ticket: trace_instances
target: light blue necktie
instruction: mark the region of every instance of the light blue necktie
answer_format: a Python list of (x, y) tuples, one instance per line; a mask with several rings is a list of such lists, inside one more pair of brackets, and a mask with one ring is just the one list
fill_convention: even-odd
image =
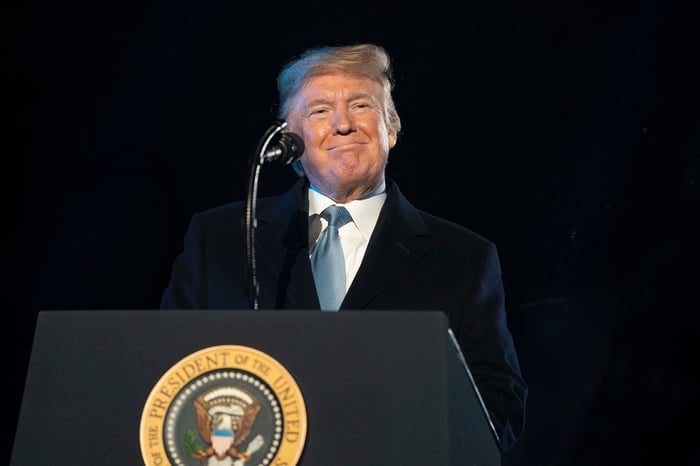
[(347, 223), (352, 221), (352, 217), (343, 206), (331, 205), (319, 215), (328, 221), (328, 226), (321, 234), (315, 245), (311, 254), (311, 263), (321, 309), (333, 311), (338, 310), (344, 298), (346, 285), (345, 262), (338, 229)]

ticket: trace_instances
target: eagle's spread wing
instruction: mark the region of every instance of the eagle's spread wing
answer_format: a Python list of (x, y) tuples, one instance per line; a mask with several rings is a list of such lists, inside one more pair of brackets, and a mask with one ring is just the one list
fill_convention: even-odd
[(212, 435), (211, 425), (212, 417), (207, 410), (201, 403), (199, 400), (195, 400), (194, 403), (196, 409), (198, 429), (201, 437), (207, 444), (211, 445), (211, 433)]
[(261, 405), (256, 403), (255, 405), (251, 406), (246, 410), (244, 415), (238, 420), (238, 428), (236, 432), (234, 443), (235, 446), (240, 445), (249, 435), (251, 431), (252, 427), (257, 415), (261, 409)]

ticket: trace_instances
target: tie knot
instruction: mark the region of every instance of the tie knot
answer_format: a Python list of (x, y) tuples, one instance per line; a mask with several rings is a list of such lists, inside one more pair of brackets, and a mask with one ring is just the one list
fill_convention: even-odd
[(352, 217), (345, 207), (335, 205), (331, 205), (322, 211), (320, 215), (322, 217), (328, 221), (329, 226), (333, 226), (339, 228), (352, 221)]

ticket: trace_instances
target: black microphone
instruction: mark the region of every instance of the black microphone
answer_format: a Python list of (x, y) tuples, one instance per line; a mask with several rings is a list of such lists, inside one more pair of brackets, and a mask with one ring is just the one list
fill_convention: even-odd
[(283, 164), (289, 164), (300, 158), (305, 149), (303, 139), (295, 133), (289, 132), (279, 133), (277, 137), (271, 141), (262, 158), (263, 162), (279, 162)]
[(251, 309), (258, 310), (258, 294), (259, 288), (256, 275), (255, 245), (256, 205), (257, 191), (260, 171), (264, 163), (274, 161), (289, 164), (299, 159), (305, 150), (303, 139), (297, 134), (290, 132), (283, 133), (282, 130), (287, 126), (287, 122), (283, 120), (276, 120), (273, 125), (268, 128), (259, 142), (255, 152), (255, 156), (250, 165), (251, 171), (248, 183), (248, 188), (246, 200), (246, 215), (245, 219), (246, 241), (246, 250), (248, 277), (248, 289)]

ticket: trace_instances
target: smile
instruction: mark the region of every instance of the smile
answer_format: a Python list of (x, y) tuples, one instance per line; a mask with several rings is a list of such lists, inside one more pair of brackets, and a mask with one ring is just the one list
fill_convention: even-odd
[(344, 143), (332, 146), (326, 150), (331, 151), (339, 149), (351, 148), (352, 147), (367, 144), (363, 142), (347, 142), (349, 143)]

